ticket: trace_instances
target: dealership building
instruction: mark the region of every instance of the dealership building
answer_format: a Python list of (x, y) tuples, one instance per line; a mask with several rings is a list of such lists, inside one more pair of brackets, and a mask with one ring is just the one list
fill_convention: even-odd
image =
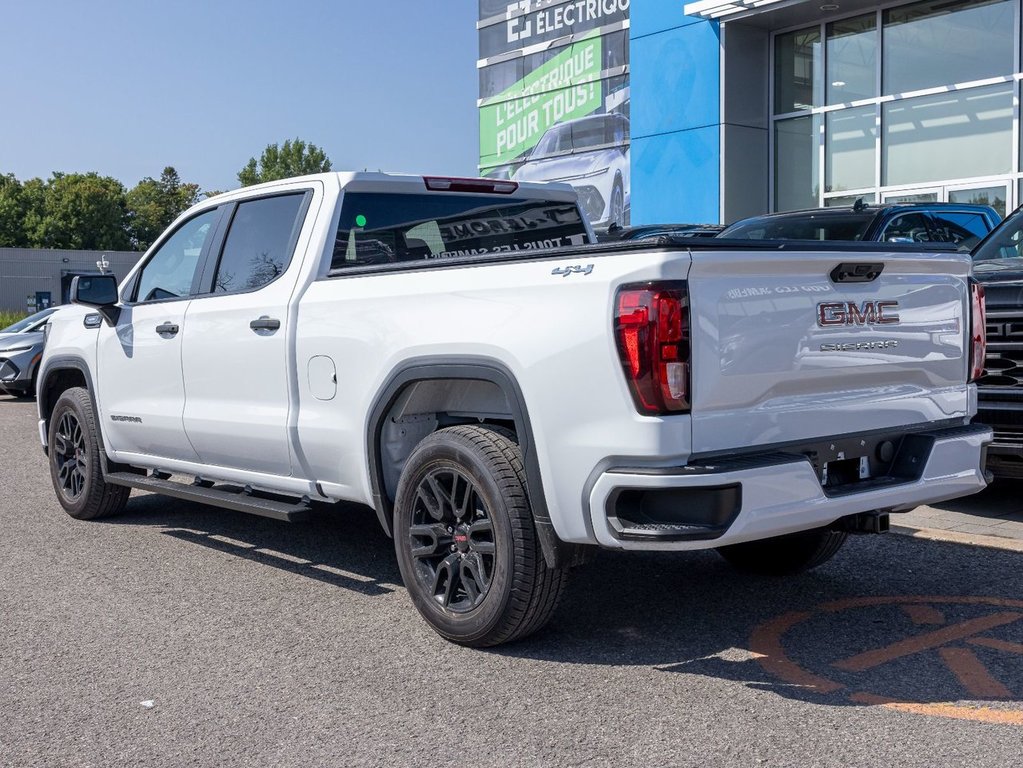
[(769, 211), (887, 201), (987, 202), (1003, 213), (1021, 203), (1020, 98), (1021, 63), (1020, 0), (937, 0), (879, 4), (861, 0), (807, 1), (775, 0), (617, 0), (480, 0), (480, 172), (525, 180), (563, 180), (576, 186), (593, 221), (618, 218), (617, 191), (623, 188), (624, 216), (634, 224), (660, 222), (726, 222)]

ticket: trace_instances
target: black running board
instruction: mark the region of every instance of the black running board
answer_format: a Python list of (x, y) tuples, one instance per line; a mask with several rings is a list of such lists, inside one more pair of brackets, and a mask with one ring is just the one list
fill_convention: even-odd
[(308, 500), (304, 498), (296, 503), (274, 500), (253, 495), (245, 489), (241, 489), (231, 486), (223, 487), (209, 486), (205, 482), (188, 485), (156, 476), (146, 476), (129, 472), (115, 472), (105, 475), (106, 482), (152, 492), (158, 494), (284, 521), (295, 522), (306, 518), (311, 511)]

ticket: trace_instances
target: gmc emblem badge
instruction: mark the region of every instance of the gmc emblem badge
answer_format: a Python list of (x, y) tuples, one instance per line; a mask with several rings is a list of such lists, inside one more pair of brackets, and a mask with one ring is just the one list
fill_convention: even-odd
[(817, 305), (817, 323), (821, 327), (879, 325), (899, 324), (900, 320), (897, 310), (899, 305), (898, 301), (867, 301), (860, 304), (853, 302), (843, 302), (821, 303)]

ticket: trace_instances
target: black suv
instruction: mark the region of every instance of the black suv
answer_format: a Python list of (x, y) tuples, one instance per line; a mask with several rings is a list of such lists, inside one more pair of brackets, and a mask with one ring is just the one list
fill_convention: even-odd
[(1000, 217), (994, 209), (985, 205), (942, 203), (867, 205), (858, 201), (853, 207), (815, 209), (764, 215), (741, 220), (727, 227), (717, 237), (733, 239), (774, 240), (823, 240), (906, 243), (925, 243), (934, 242), (951, 243), (963, 248), (972, 248), (999, 224)]
[(987, 354), (984, 373), (978, 381), (979, 407), (976, 421), (992, 426), (995, 439), (988, 452), (988, 466), (997, 476), (1023, 479), (1023, 206), (1014, 212), (972, 252), (974, 277), (985, 287), (986, 305)]

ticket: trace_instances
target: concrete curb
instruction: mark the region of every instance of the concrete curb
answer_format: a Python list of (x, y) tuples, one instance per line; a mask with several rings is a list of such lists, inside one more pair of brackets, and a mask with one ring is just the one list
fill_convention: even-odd
[(1023, 553), (1023, 540), (1018, 539), (967, 533), (947, 530), (901, 526), (891, 525), (890, 532), (922, 539), (985, 547)]

